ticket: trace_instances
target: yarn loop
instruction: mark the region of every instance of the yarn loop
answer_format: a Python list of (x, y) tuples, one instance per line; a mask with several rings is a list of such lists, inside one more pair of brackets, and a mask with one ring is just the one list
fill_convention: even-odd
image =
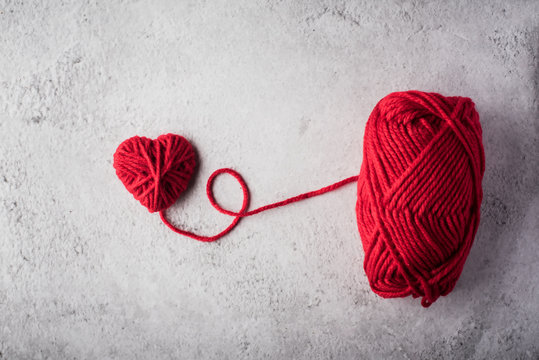
[[(234, 170), (229, 168), (224, 168), (214, 171), (208, 179), (206, 189), (207, 196), (212, 206), (221, 213), (227, 215), (235, 217), (228, 227), (216, 235), (210, 236), (202, 236), (176, 227), (167, 220), (165, 210), (160, 211), (160, 216), (165, 225), (175, 232), (199, 241), (210, 242), (217, 240), (227, 234), (237, 225), (241, 218), (250, 216), (272, 209), (283, 206), (332, 191), (345, 185), (357, 181), (358, 176), (353, 176), (317, 190), (312, 191), (297, 195), (281, 201), (262, 206), (251, 211), (247, 211), (250, 200), (250, 194), (248, 186), (240, 174)], [(225, 173), (230, 175), (237, 180), (242, 190), (243, 198), (241, 209), (237, 212), (225, 209), (216, 201), (213, 192), (213, 182), (218, 176)]]

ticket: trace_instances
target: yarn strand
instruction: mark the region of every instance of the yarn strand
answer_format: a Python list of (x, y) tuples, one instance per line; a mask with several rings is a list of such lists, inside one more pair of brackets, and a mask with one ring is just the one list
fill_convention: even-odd
[[(212, 206), (220, 213), (234, 217), (234, 219), (229, 226), (219, 233), (212, 236), (205, 236), (196, 234), (176, 227), (166, 218), (166, 209), (160, 211), (160, 216), (163, 223), (173, 231), (177, 233), (199, 241), (208, 242), (212, 242), (217, 240), (229, 233), (238, 223), (242, 218), (254, 215), (275, 208), (284, 206), (329, 192), (333, 191), (347, 184), (357, 182), (358, 176), (352, 176), (322, 188), (297, 195), (284, 200), (268, 204), (257, 208), (253, 210), (247, 211), (250, 200), (250, 194), (248, 186), (240, 174), (234, 170), (229, 168), (222, 168), (213, 172), (207, 181), (206, 190), (207, 196)], [(213, 183), (218, 176), (225, 173), (229, 174), (237, 180), (242, 190), (243, 198), (241, 209), (237, 212), (225, 209), (216, 201), (213, 191)]]

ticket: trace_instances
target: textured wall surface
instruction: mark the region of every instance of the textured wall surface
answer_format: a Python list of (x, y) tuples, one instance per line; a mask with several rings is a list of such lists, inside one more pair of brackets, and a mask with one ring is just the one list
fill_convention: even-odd
[[(538, 85), (539, 1), (376, 1), (296, 2), (243, 0), (239, 1), (0, 1), (0, 359), (224, 359), (261, 358), (334, 359), (539, 358), (539, 216)], [(111, 156), (121, 141), (136, 134), (154, 137), (167, 131), (182, 134), (195, 144), (202, 162), (191, 190), (168, 211), (175, 224), (206, 234), (215, 233), (231, 220), (211, 208), (204, 194), (205, 180), (217, 167), (234, 166), (251, 185), (253, 207), (321, 186), (360, 172), (364, 123), (377, 101), (391, 91), (417, 89), (472, 97), (481, 116), (487, 162), (480, 229), (456, 290), (425, 310), (415, 298), (384, 300), (372, 293), (362, 268), (363, 254), (355, 221), (355, 186), (348, 186), (336, 192), (244, 220), (233, 233), (215, 244), (200, 243), (174, 234), (130, 196), (115, 175)], [(240, 204), (241, 192), (231, 179), (220, 179), (217, 184), (218, 199), (231, 208)]]

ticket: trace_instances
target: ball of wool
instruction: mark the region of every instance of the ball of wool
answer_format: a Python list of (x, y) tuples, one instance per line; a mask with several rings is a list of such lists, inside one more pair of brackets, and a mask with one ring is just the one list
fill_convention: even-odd
[(365, 252), (364, 269), (374, 292), (385, 298), (410, 296), (421, 297), (423, 306), (429, 306), (440, 296), (447, 295), (454, 287), (461, 273), (478, 228), (482, 195), (481, 183), (484, 171), (484, 153), (482, 143), (482, 133), (478, 114), (471, 99), (463, 97), (445, 97), (439, 94), (414, 91), (392, 93), (379, 101), (368, 119), (364, 136), (363, 159), (358, 181), (358, 197), (356, 205), (357, 222), (362, 243)]

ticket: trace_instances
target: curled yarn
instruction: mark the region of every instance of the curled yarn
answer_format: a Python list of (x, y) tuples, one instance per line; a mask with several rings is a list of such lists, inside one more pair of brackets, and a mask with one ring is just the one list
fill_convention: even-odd
[(364, 138), (363, 160), (358, 181), (358, 197), (356, 208), (358, 226), (365, 254), (364, 268), (373, 291), (384, 298), (409, 296), (422, 297), (422, 306), (429, 306), (440, 296), (447, 295), (454, 287), (461, 273), (475, 236), (479, 224), (482, 195), (481, 183), (485, 167), (481, 128), (478, 114), (471, 99), (463, 97), (445, 97), (439, 94), (410, 91), (393, 93), (382, 99), (373, 110), (367, 122)]
[[(249, 210), (250, 195), (248, 186), (240, 174), (229, 168), (217, 169), (208, 179), (206, 190), (209, 201), (220, 213), (233, 217), (229, 226), (215, 235), (200, 235), (177, 227), (167, 219), (166, 210), (177, 200), (188, 185), (197, 163), (196, 155), (190, 143), (181, 136), (173, 134), (162, 135), (154, 140), (136, 136), (122, 142), (114, 155), (114, 167), (118, 176), (130, 193), (151, 212), (158, 212), (165, 225), (177, 233), (203, 242), (212, 242), (228, 234), (243, 218), (329, 192), (351, 183), (356, 183), (358, 192), (356, 207), (357, 224), (365, 253), (364, 268), (373, 291), (384, 298), (412, 296), (422, 298), (422, 305), (426, 307), (453, 289), (461, 273), (478, 228), (482, 195), (481, 182), (485, 168), (481, 126), (472, 99), (461, 97), (445, 97), (439, 94), (416, 91), (392, 93), (381, 100), (373, 110), (367, 122), (364, 138), (363, 161), (360, 174), (346, 178), (328, 186)], [(227, 210), (217, 203), (213, 194), (213, 182), (220, 174), (228, 174), (237, 180), (242, 190), (243, 200), (241, 208), (237, 211)]]

